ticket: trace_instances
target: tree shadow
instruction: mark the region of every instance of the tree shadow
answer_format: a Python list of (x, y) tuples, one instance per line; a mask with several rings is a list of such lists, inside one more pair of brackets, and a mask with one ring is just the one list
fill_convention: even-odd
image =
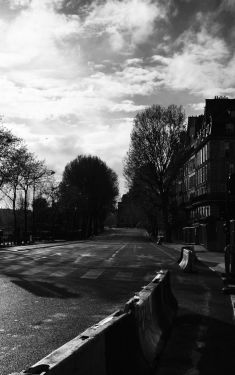
[(54, 284), (42, 281), (35, 281), (26, 279), (22, 277), (18, 277), (10, 280), (13, 282), (13, 283), (22, 288), (37, 296), (42, 297), (66, 299), (67, 298), (79, 298), (81, 294), (72, 292), (63, 287), (55, 285)]
[(182, 375), (186, 373), (196, 373), (199, 375), (217, 375), (233, 373), (235, 366), (235, 326), (226, 322), (199, 314), (186, 313), (177, 318), (169, 340), (160, 358), (156, 375)]

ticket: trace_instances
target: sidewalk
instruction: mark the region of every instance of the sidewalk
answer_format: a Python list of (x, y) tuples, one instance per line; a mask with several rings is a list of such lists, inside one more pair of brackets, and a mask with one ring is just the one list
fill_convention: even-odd
[[(218, 272), (219, 273), (223, 273), (225, 272), (224, 261), (224, 252), (215, 252), (209, 251), (204, 247), (200, 245), (191, 245), (193, 246), (198, 259), (199, 260), (201, 261), (214, 271)], [(174, 249), (180, 252), (182, 247), (187, 247), (187, 245), (178, 243), (165, 243), (167, 244), (162, 244), (166, 246), (166, 247)]]
[[(172, 290), (178, 301), (179, 306), (177, 318), (170, 338), (160, 359), (158, 368), (154, 375), (217, 375), (233, 373), (235, 368), (235, 329), (231, 296), (221, 293), (223, 283), (220, 276), (224, 269), (223, 253), (216, 253), (209, 252), (201, 246), (195, 246), (195, 251), (200, 262), (196, 262), (194, 273), (185, 273), (176, 265), (172, 266), (171, 273), (171, 282)], [(182, 244), (167, 244), (161, 245), (180, 252)]]

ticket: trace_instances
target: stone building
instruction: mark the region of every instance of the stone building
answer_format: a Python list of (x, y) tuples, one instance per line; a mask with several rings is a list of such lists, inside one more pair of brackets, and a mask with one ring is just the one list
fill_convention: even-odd
[(188, 144), (185, 155), (185, 161), (177, 177), (175, 188), (177, 205), (180, 211), (184, 211), (187, 224), (184, 228), (184, 240), (188, 242), (201, 244), (212, 250), (217, 251), (222, 251), (225, 243), (225, 236), (223, 228), (224, 223), (228, 218), (235, 219), (235, 196), (228, 193), (227, 184), (228, 179), (231, 174), (235, 173), (235, 99), (229, 99), (226, 97), (216, 97), (213, 99), (206, 99), (204, 114), (196, 117), (189, 117), (187, 130)]

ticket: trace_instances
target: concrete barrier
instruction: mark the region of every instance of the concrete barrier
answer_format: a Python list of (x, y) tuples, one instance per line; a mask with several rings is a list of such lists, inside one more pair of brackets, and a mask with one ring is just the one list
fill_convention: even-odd
[(192, 272), (194, 271), (196, 258), (194, 251), (190, 249), (186, 248), (183, 247), (181, 251), (181, 256), (179, 260), (179, 267), (185, 272)]
[(170, 280), (170, 272), (168, 271), (160, 271), (157, 276), (153, 279), (152, 283), (160, 283), (161, 285), (162, 296), (161, 303), (165, 323), (164, 327), (165, 331), (167, 331), (171, 329), (174, 320), (177, 312), (178, 306), (177, 300), (176, 299), (172, 292)]
[(194, 254), (195, 260), (197, 260), (197, 257), (195, 251), (195, 247), (192, 245), (183, 245), (185, 246), (181, 247), (181, 250), (179, 259), (177, 261), (179, 264), (183, 258), (183, 251), (184, 249), (191, 250)]
[(160, 271), (150, 284), (148, 285), (132, 299), (126, 304), (125, 311), (131, 311), (135, 322), (142, 353), (147, 364), (148, 370), (151, 371), (156, 366), (158, 358), (165, 344), (173, 324), (173, 322), (177, 312), (177, 302), (171, 290), (170, 283), (170, 278), (169, 271)]
[(151, 373), (156, 364), (157, 360), (170, 332), (177, 309), (177, 303), (171, 291), (169, 271), (160, 271), (151, 283), (146, 286), (130, 300), (126, 304), (124, 308), (113, 314), (91, 327), (75, 338), (50, 354), (31, 367), (20, 373), (20, 375), (32, 374), (45, 375), (63, 375), (67, 374), (72, 375), (116, 375), (125, 374), (146, 375)]

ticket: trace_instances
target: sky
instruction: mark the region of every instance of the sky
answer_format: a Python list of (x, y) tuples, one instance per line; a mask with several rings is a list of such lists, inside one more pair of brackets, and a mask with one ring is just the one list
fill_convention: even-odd
[(153, 104), (168, 105), (172, 104), (183, 105), (187, 115), (197, 115), (203, 112), (205, 99), (221, 94), (235, 99), (235, 0), (86, 0), (0, 0), (0, 113), (3, 119), (3, 124), (24, 140), (30, 149), (61, 177), (66, 164), (81, 154), (97, 155), (119, 175), (121, 195), (125, 190), (125, 182), (122, 175), (123, 159), (128, 150), (133, 122), (136, 113)]

